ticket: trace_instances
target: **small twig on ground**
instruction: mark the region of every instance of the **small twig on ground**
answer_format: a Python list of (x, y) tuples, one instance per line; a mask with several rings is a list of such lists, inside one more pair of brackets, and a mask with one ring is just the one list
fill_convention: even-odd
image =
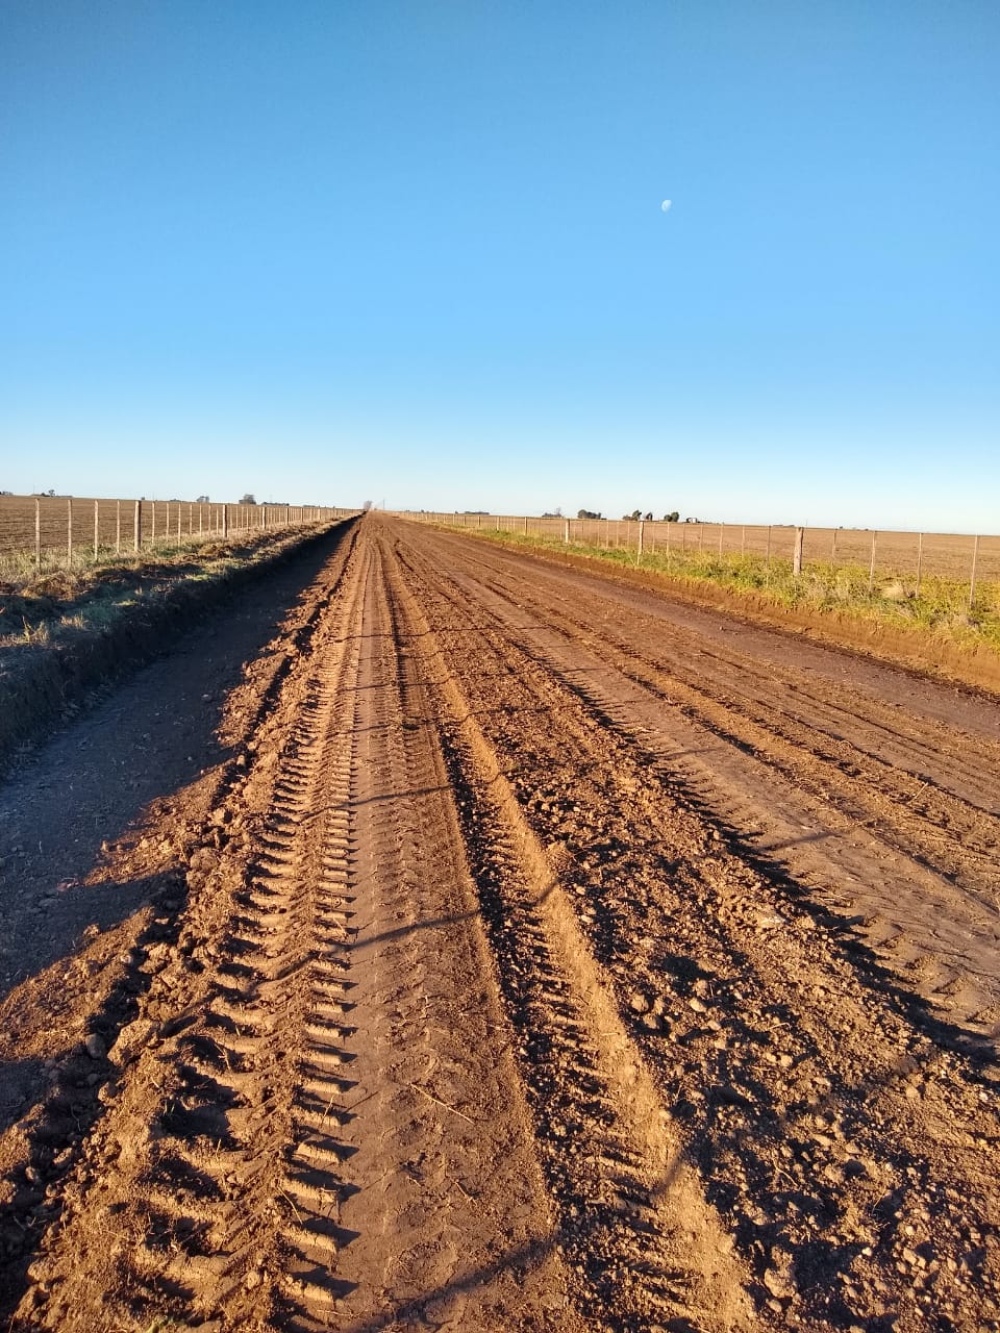
[(471, 1125), (477, 1123), (469, 1117), (469, 1116), (431, 1094), (417, 1084), (411, 1082), (407, 1085), (420, 1093), (432, 1102), (461, 1118)]

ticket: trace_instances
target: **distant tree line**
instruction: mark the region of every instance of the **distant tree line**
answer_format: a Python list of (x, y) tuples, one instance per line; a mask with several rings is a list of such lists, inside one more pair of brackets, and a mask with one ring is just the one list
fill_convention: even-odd
[[(638, 508), (629, 513), (623, 514), (622, 521), (653, 521), (654, 516), (652, 511), (643, 512)], [(577, 519), (600, 520), (604, 517), (601, 512), (580, 508), (577, 513)], [(663, 521), (676, 523), (680, 521), (680, 516), (678, 510), (663, 514)], [(555, 515), (545, 515), (542, 517), (560, 516), (557, 510)]]

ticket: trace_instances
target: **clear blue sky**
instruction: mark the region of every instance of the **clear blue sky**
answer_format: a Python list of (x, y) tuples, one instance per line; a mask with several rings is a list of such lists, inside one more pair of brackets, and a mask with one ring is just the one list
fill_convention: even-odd
[(499, 3), (495, 0), (87, 0), (0, 0), (0, 489), (235, 499), (245, 490), (282, 500), (433, 508), (663, 510), (734, 520), (1000, 531), (1000, 7), (992, 0), (854, 0)]

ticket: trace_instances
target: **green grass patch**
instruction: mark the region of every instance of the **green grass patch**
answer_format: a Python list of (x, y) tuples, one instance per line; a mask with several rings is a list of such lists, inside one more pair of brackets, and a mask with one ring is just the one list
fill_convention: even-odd
[(978, 584), (970, 607), (969, 582), (924, 575), (918, 591), (913, 580), (878, 572), (870, 584), (869, 567), (810, 561), (796, 577), (789, 559), (680, 550), (647, 552), (638, 561), (636, 550), (565, 541), (502, 530), (469, 530), (467, 535), (516, 548), (579, 556), (622, 569), (640, 569), (661, 576), (665, 582), (696, 592), (700, 584), (726, 589), (736, 604), (771, 607), (776, 611), (804, 611), (888, 629), (916, 631), (943, 638), (969, 649), (985, 646), (1000, 654), (1000, 583)]

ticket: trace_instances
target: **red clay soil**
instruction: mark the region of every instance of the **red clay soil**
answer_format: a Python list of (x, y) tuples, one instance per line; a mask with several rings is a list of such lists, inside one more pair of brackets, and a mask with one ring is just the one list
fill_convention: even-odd
[(12, 1330), (525, 1330), (682, 1333), (789, 1328), (876, 1333), (1000, 1329), (998, 1221), (1000, 709), (989, 700), (636, 588), (372, 514), (320, 551), (286, 566), (58, 736), (0, 791), (5, 998), (0, 1015), (0, 1313)]

